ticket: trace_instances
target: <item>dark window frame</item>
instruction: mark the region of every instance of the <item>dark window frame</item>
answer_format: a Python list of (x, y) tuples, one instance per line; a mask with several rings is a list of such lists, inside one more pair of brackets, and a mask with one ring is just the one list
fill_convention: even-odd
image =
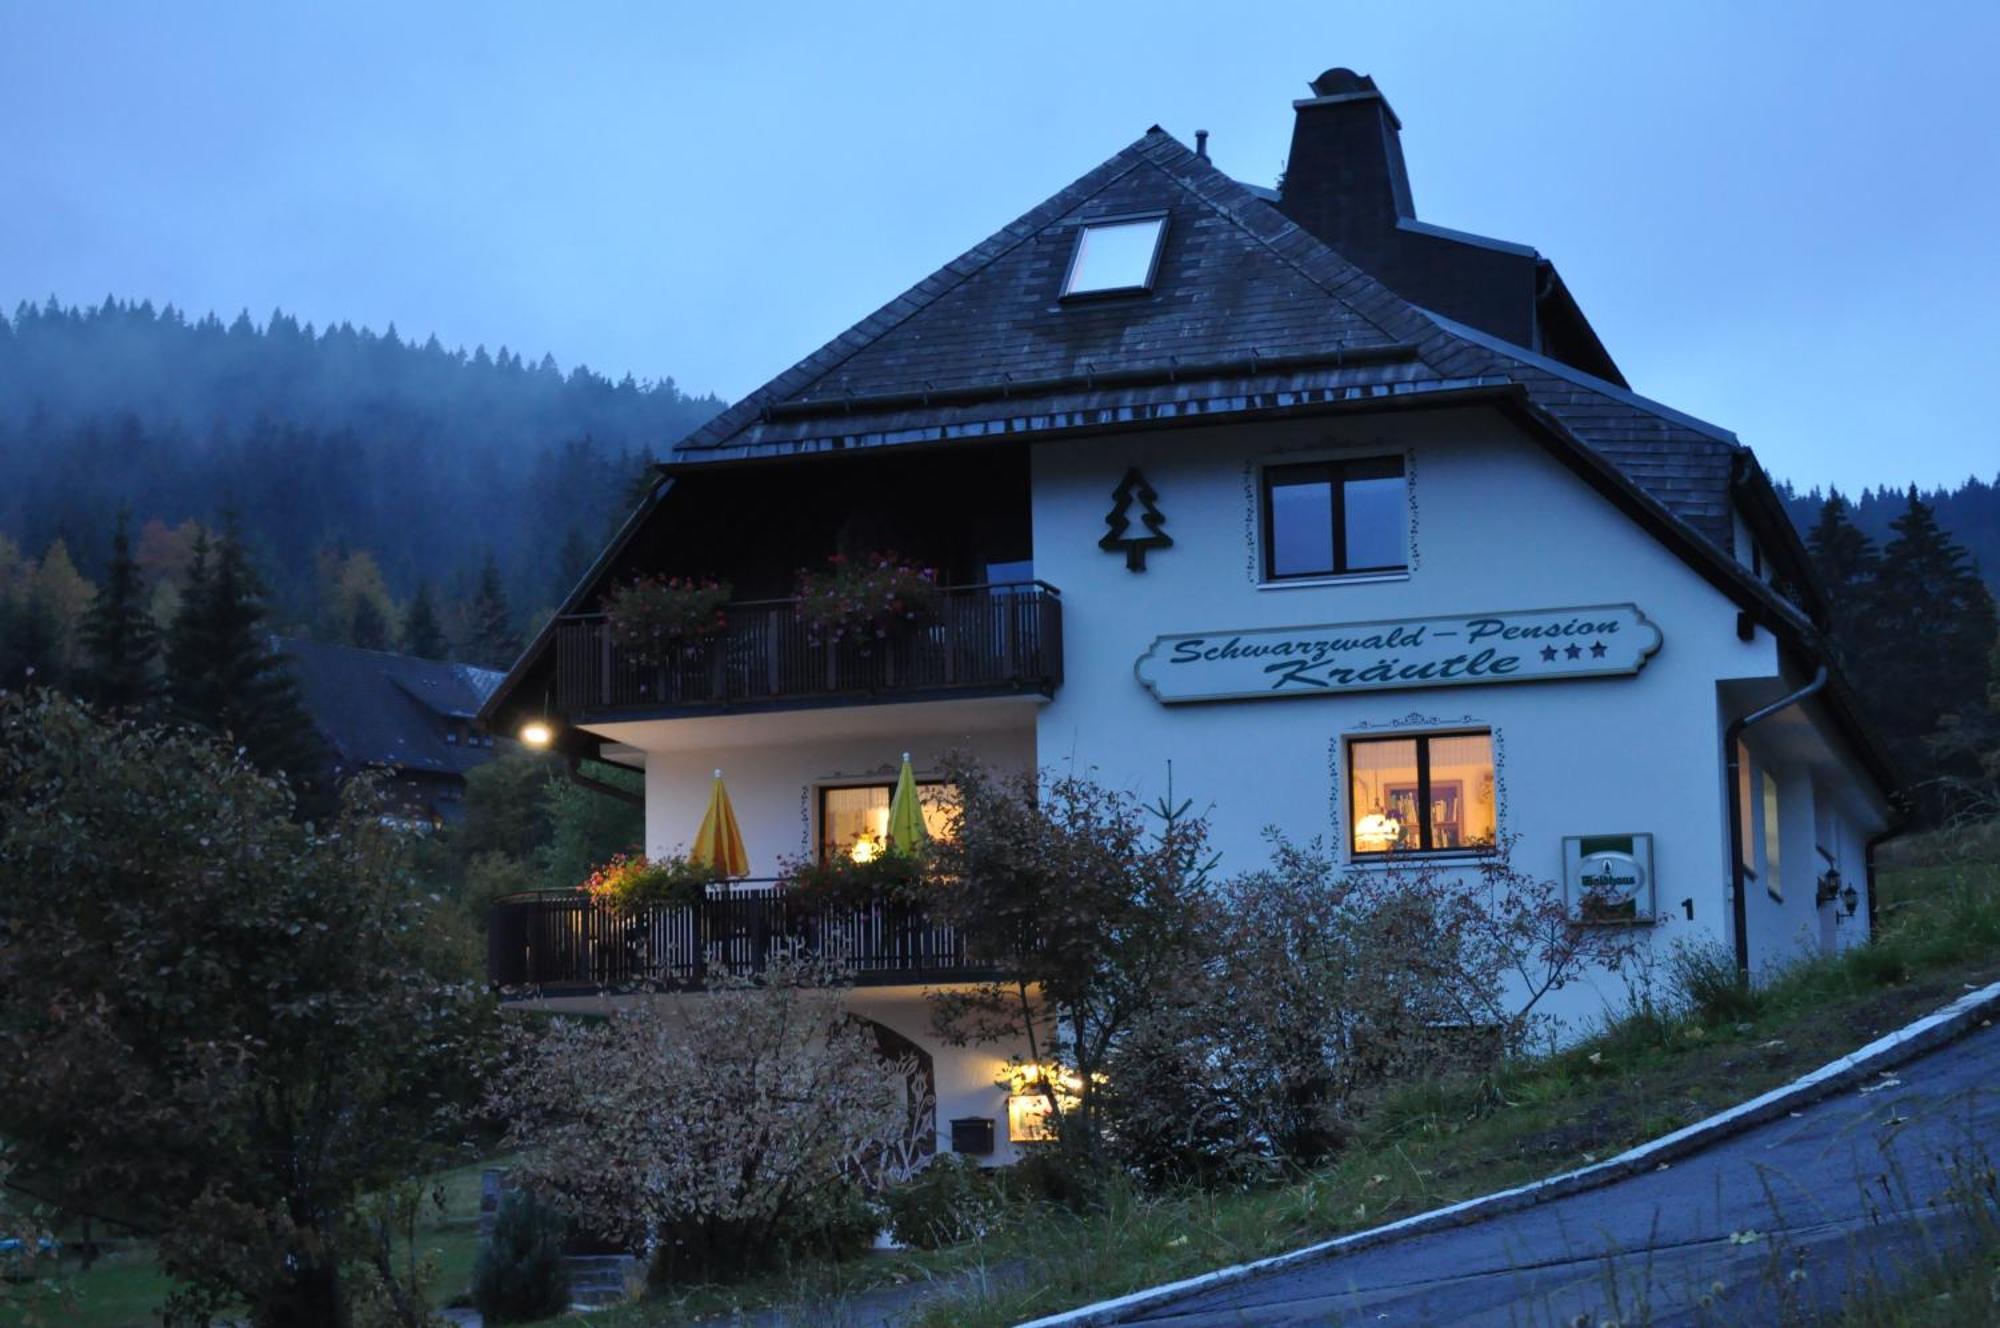
[[(1366, 745), (1412, 742), (1416, 745), (1418, 847), (1364, 850), (1356, 842), (1357, 828), (1365, 813), (1356, 803), (1352, 808), (1347, 829), (1348, 850), (1352, 858), (1376, 860), (1417, 853), (1435, 856), (1476, 856), (1486, 851), (1486, 845), (1469, 845), (1453, 848), (1434, 848), (1430, 813), (1432, 786), (1430, 743), (1432, 739), (1483, 736), (1489, 743), (1489, 769), (1498, 788), (1498, 757), (1492, 746), (1493, 729), (1472, 727), (1407, 734), (1357, 736), (1348, 738), (1345, 745), (1348, 758), (1344, 774), (1347, 801), (1354, 804), (1354, 749)], [(1497, 804), (1495, 808), (1495, 840), (1499, 835)]]
[[(1153, 292), (1162, 262), (1171, 223), (1170, 214), (1165, 209), (1093, 218), (1076, 224), (1076, 233), (1058, 292), (1058, 301), (1062, 304), (1082, 303), (1102, 299), (1126, 298)], [(1138, 223), (1157, 220), (1159, 226), (1145, 276), (1141, 284), (1076, 291), (1071, 289), (1084, 248), (1086, 234), (1090, 229)]]
[[(1362, 457), (1268, 464), (1261, 468), (1260, 483), (1262, 581), (1269, 583), (1321, 580), (1337, 577), (1392, 574), (1409, 571), (1409, 553), (1406, 527), (1402, 560), (1396, 563), (1356, 567), (1348, 565), (1347, 544), (1346, 485), (1353, 478), (1390, 478), (1386, 475), (1358, 473), (1392, 464), (1407, 493), (1408, 470), (1405, 458), (1399, 454), (1380, 454)], [(1328, 519), (1331, 533), (1332, 570), (1279, 573), (1276, 567), (1276, 530), (1273, 489), (1299, 482), (1327, 482), (1330, 492)]]

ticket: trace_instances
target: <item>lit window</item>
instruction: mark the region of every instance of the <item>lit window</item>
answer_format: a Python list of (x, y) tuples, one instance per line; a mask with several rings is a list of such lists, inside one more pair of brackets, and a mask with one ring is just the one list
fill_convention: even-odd
[(1064, 296), (1150, 289), (1166, 222), (1163, 216), (1085, 226), (1081, 227), (1063, 291)]
[(1272, 580), (1403, 570), (1407, 565), (1407, 502), (1402, 458), (1384, 458), (1271, 466), (1263, 471), (1264, 578)]
[(1496, 818), (1491, 734), (1479, 732), (1352, 741), (1348, 746), (1352, 816), (1352, 849), (1357, 856), (1403, 851), (1459, 851), (1489, 846), (1495, 842)]
[[(893, 783), (827, 787), (820, 789), (821, 856), (823, 860), (843, 853), (858, 862), (869, 862), (886, 848)], [(919, 800), (927, 833), (934, 841), (948, 837), (957, 794), (956, 786), (934, 781), (918, 783)]]

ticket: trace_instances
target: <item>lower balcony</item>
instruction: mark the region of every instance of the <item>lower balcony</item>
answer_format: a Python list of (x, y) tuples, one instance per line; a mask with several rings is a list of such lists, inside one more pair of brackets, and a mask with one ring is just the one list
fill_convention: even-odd
[(686, 989), (725, 977), (754, 977), (779, 961), (811, 961), (838, 964), (858, 986), (986, 980), (998, 970), (969, 956), (962, 935), (909, 904), (877, 901), (857, 906), (811, 906), (788, 899), (776, 881), (749, 881), (693, 905), (651, 905), (617, 910), (580, 891), (551, 891), (505, 897), (491, 906), (488, 919), (488, 977), (497, 987), (547, 994)]
[(677, 716), (717, 712), (1019, 694), (1053, 695), (1062, 679), (1061, 601), (1056, 589), (1039, 581), (944, 588), (934, 619), (882, 639), (823, 641), (800, 618), (793, 600), (734, 603), (724, 609), (725, 624), (715, 636), (681, 645), (666, 661), (640, 659), (617, 643), (602, 614), (561, 618), (555, 628), (555, 706), (574, 722)]

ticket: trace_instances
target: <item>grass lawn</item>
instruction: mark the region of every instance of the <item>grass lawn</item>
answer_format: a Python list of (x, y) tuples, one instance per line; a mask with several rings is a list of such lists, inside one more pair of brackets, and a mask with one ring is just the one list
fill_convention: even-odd
[[(821, 1304), (844, 1293), (898, 1283), (939, 1282), (919, 1321), (928, 1328), (1000, 1328), (1048, 1312), (1287, 1249), (1595, 1161), (1767, 1090), (2000, 976), (2000, 866), (1955, 863), (1883, 870), (1882, 931), (1874, 944), (1832, 959), (1801, 963), (1743, 1003), (1718, 998), (1704, 1011), (1629, 1017), (1569, 1051), (1520, 1065), (1492, 1083), (1444, 1082), (1404, 1089), (1376, 1106), (1337, 1165), (1260, 1189), (1149, 1195), (1115, 1187), (1104, 1210), (1082, 1216), (1045, 1206), (1023, 1207), (986, 1237), (943, 1251), (883, 1254), (840, 1265), (813, 1265), (744, 1285), (656, 1294), (644, 1302), (557, 1320), (569, 1328), (657, 1328), (766, 1304)], [(163, 1287), (136, 1250), (77, 1279), (79, 1328), (120, 1328), (144, 1324)], [(1988, 1321), (1963, 1316), (1970, 1298), (1991, 1294), (1995, 1255), (1990, 1252), (1925, 1284), (1904, 1317), (1886, 1300), (1864, 1326)], [(476, 1252), (477, 1166), (450, 1174), (448, 1211), (423, 1234), (442, 1259), (441, 1295), (465, 1288)]]

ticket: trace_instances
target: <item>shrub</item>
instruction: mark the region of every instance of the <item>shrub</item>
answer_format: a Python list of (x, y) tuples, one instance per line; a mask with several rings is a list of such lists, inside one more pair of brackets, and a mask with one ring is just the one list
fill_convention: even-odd
[(1668, 959), (1671, 985), (1691, 1015), (1704, 1026), (1715, 1027), (1754, 1020), (1762, 1011), (1763, 994), (1745, 980), (1730, 950), (1719, 942), (1677, 944)]
[(788, 897), (811, 908), (857, 908), (879, 901), (894, 904), (919, 904), (934, 887), (935, 878), (925, 854), (886, 850), (861, 863), (845, 854), (829, 854), (823, 861), (814, 854), (781, 860), (778, 874)]
[(930, 1115), (910, 1108), (922, 1085), (913, 1063), (882, 1058), (873, 1034), (844, 1014), (841, 994), (804, 971), (777, 965), (759, 982), (719, 983), (700, 1000), (647, 1002), (593, 1023), (566, 1020), (516, 1031), (507, 1073), (496, 1076), (492, 1107), (510, 1122), (509, 1143), (525, 1150), (519, 1168), (574, 1220), (633, 1245), (656, 1237), (655, 1275), (677, 1281), (732, 1278), (770, 1263), (806, 1239), (845, 1249), (863, 1220), (843, 1205), (842, 1192), (882, 1183)]
[(661, 664), (669, 661), (684, 647), (723, 633), (728, 626), (725, 608), (734, 590), (730, 583), (711, 578), (644, 577), (613, 590), (603, 603), (612, 639), (638, 664)]
[(974, 1159), (955, 1153), (934, 1156), (912, 1179), (885, 1192), (884, 1199), (892, 1235), (902, 1244), (932, 1251), (983, 1235), (998, 1220), (1003, 1200), (996, 1181)]
[(721, 879), (713, 866), (699, 864), (680, 854), (653, 858), (642, 855), (617, 854), (599, 868), (581, 887), (597, 900), (622, 911), (652, 906), (680, 907), (699, 903), (705, 898), (708, 885)]
[(567, 1221), (528, 1189), (514, 1189), (503, 1195), (492, 1232), (480, 1252), (473, 1273), (472, 1293), (475, 1306), (489, 1323), (524, 1322), (550, 1317), (567, 1308), (571, 1289), (564, 1255)]

